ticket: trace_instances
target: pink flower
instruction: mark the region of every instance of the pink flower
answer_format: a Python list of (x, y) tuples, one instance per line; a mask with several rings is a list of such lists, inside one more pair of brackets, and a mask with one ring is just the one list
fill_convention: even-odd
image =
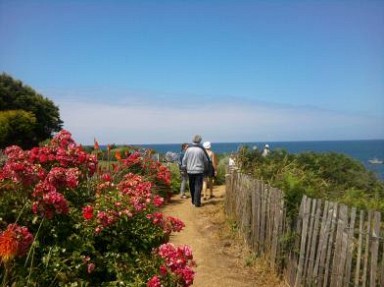
[(123, 164), (127, 167), (128, 167), (132, 166), (136, 164), (140, 164), (141, 162), (141, 156), (139, 152), (135, 152), (131, 154), (129, 154), (127, 158), (122, 160)]
[(157, 179), (167, 185), (170, 185), (171, 179), (171, 174), (168, 168), (162, 165), (161, 164), (158, 168)]
[(68, 204), (65, 198), (61, 193), (55, 192), (49, 192), (43, 196), (43, 200), (46, 205), (51, 205), (55, 210), (57, 214), (67, 214), (68, 212)]
[(96, 218), (100, 228), (102, 229), (111, 225), (116, 222), (117, 218), (117, 216), (116, 212), (112, 211), (106, 211), (108, 212), (102, 211), (98, 211), (97, 214)]
[(164, 202), (164, 198), (158, 195), (155, 195), (154, 200), (153, 198), (153, 202), (156, 207), (160, 207), (162, 206)]
[(87, 270), (88, 274), (92, 273), (93, 272), (95, 268), (95, 264), (93, 263), (88, 263), (87, 266)]
[(70, 132), (66, 130), (62, 129), (60, 132), (55, 135), (51, 142), (51, 144), (62, 148), (67, 148), (72, 146), (76, 144), (75, 143)]
[[(157, 254), (164, 259), (165, 265), (169, 271), (171, 273), (175, 274), (182, 286), (189, 286), (193, 284), (194, 275), (195, 273), (192, 269), (193, 266), (195, 266), (195, 262), (193, 261), (192, 254), (190, 248), (185, 246), (176, 248), (172, 243), (162, 244), (158, 249)], [(160, 267), (160, 272), (162, 275), (165, 271), (164, 267)]]
[(171, 216), (166, 216), (168, 217), (164, 218), (163, 214), (159, 212), (155, 212), (155, 213), (146, 215), (148, 216), (146, 217), (153, 222), (152, 223), (162, 228), (164, 232), (164, 233), (169, 234), (172, 232), (180, 232), (185, 226), (185, 225), (181, 220)]
[(161, 287), (161, 282), (158, 276), (156, 275), (152, 277), (147, 283), (147, 287)]
[(45, 217), (49, 219), (52, 219), (55, 214), (64, 214), (64, 215), (68, 214), (69, 210), (68, 202), (67, 201), (64, 196), (60, 193), (55, 191), (50, 191), (42, 195), (38, 200), (33, 203), (32, 209), (35, 214), (39, 213)]
[(161, 265), (159, 269), (160, 273), (162, 276), (167, 276), (165, 275), (169, 272), (168, 271), (165, 265)]
[(26, 157), (24, 152), (19, 146), (13, 145), (8, 147), (7, 147), (4, 152), (8, 159), (9, 160), (24, 160)]
[(25, 152), (20, 148), (16, 146), (12, 146), (5, 149), (5, 153), (7, 156), (7, 160), (3, 167), (1, 172), (3, 179), (9, 179), (16, 183), (20, 183), (26, 186), (30, 186), (36, 184), (39, 180), (42, 173), (44, 173), (41, 166), (36, 165), (30, 162)]
[(80, 174), (79, 170), (76, 168), (69, 168), (57, 167), (53, 167), (49, 172), (47, 175), (46, 179), (48, 182), (56, 187), (66, 187), (73, 188), (77, 187), (78, 183), (79, 183), (78, 178)]
[(185, 226), (184, 222), (177, 218), (170, 216), (169, 217), (168, 215), (167, 220), (169, 223), (170, 227), (169, 227), (171, 231), (176, 232), (180, 232)]

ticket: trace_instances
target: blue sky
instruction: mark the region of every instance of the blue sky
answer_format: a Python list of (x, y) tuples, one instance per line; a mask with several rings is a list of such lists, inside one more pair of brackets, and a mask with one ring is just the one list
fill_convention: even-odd
[(384, 138), (384, 1), (256, 1), (203, 0), (189, 1), (79, 1), (40, 1), (0, 0), (0, 70), (30, 86), (59, 106), (62, 120), (77, 142), (90, 145), (95, 137), (102, 143), (130, 144), (153, 143), (175, 143), (189, 141), (195, 133), (201, 134), (204, 140), (215, 142), (330, 140)]

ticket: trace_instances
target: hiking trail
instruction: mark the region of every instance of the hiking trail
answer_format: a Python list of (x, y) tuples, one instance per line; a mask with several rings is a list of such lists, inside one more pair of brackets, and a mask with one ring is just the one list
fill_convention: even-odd
[(214, 186), (214, 198), (207, 200), (202, 200), (202, 206), (197, 208), (191, 204), (190, 198), (185, 199), (181, 199), (179, 195), (174, 195), (171, 199), (170, 203), (166, 205), (163, 211), (166, 215), (177, 217), (185, 223), (185, 227), (181, 232), (172, 234), (170, 241), (177, 246), (186, 245), (191, 246), (195, 262), (198, 266), (194, 268), (196, 272), (193, 287), (279, 287), (284, 285), (275, 274), (264, 260), (252, 254), (238, 235), (236, 231), (231, 231), (231, 227), (226, 218), (224, 212), (224, 207), (225, 185)]

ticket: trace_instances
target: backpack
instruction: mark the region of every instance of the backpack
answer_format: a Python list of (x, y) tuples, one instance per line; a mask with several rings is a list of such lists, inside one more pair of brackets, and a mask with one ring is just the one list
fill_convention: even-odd
[(182, 160), (184, 156), (185, 152), (183, 150), (179, 155), (178, 165), (180, 173), (183, 175), (185, 175), (187, 171), (186, 170), (185, 168), (182, 168)]
[(204, 172), (204, 176), (210, 177), (214, 177), (215, 175), (215, 170), (211, 159), (206, 151), (204, 147), (197, 145), (197, 147), (201, 148), (204, 152), (208, 160), (208, 164), (205, 168)]

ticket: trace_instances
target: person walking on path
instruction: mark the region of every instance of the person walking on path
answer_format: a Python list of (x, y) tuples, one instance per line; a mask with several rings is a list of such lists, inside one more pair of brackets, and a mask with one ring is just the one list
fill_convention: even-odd
[(181, 146), (181, 151), (179, 157), (179, 167), (181, 179), (180, 192), (180, 197), (184, 199), (187, 198), (186, 195), (185, 191), (187, 182), (188, 180), (188, 175), (186, 169), (182, 167), (182, 162), (186, 149), (187, 151), (188, 145), (187, 143), (183, 143)]
[[(203, 147), (204, 147), (208, 156), (212, 163), (212, 165), (214, 169), (214, 173), (210, 175), (206, 175), (204, 176), (203, 185), (203, 199), (206, 200), (214, 197), (213, 192), (214, 178), (216, 177), (217, 173), (217, 159), (215, 154), (211, 149), (211, 143), (208, 141), (203, 143)], [(209, 190), (209, 197), (208, 194), (208, 188)]]
[(204, 172), (207, 169), (209, 161), (201, 144), (202, 139), (200, 135), (195, 135), (192, 141), (192, 145), (188, 147), (184, 155), (182, 162), (182, 168), (186, 169), (188, 175), (191, 198), (192, 204), (197, 207), (201, 207), (201, 194), (203, 182)]

